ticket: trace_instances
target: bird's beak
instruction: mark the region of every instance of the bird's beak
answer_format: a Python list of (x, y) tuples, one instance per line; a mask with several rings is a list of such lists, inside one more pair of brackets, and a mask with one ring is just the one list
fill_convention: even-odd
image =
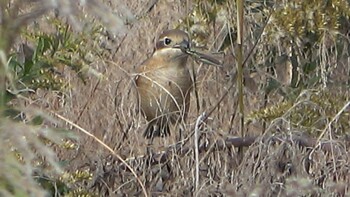
[(190, 45), (189, 41), (183, 40), (185, 41), (183, 41), (180, 43), (173, 46), (173, 48), (180, 48), (183, 52), (188, 53), (186, 52), (190, 49)]

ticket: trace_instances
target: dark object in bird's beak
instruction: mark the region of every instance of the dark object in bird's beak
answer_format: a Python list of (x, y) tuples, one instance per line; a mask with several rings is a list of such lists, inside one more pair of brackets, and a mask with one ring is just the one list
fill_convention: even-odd
[(182, 52), (188, 55), (189, 55), (197, 61), (210, 65), (212, 65), (221, 67), (222, 65), (222, 63), (211, 55), (199, 52), (191, 48), (190, 44), (191, 43), (185, 40), (178, 44), (174, 45), (173, 48), (177, 48), (181, 49)]
[(221, 67), (222, 66), (222, 62), (219, 61), (219, 60), (212, 56), (211, 55), (200, 52), (197, 51), (192, 49), (190, 49), (186, 50), (187, 55), (188, 54), (197, 61), (210, 65)]
[(180, 48), (184, 53), (188, 53), (187, 52), (190, 48), (190, 43), (187, 41), (185, 40), (180, 43), (173, 46), (175, 48)]

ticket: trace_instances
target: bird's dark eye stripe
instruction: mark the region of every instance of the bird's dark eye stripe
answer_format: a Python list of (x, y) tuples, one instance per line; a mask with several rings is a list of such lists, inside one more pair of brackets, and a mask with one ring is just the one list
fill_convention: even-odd
[(171, 39), (169, 38), (165, 38), (164, 41), (165, 45), (169, 45), (171, 43)]

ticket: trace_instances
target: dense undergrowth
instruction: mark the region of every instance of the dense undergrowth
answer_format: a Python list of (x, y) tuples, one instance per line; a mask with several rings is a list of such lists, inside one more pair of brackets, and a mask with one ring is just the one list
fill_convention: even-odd
[[(58, 0), (51, 4), (44, 1), (31, 2), (18, 0), (1, 2), (0, 57), (0, 157), (0, 196), (96, 196), (149, 195), (186, 196), (190, 195), (267, 196), (345, 196), (349, 190), (349, 92), (350, 2), (345, 0), (317, 1), (247, 1), (244, 5), (244, 23), (243, 48), (245, 60), (244, 77), (245, 133), (247, 137), (255, 137), (251, 143), (233, 142), (238, 134), (237, 92), (236, 83), (236, 43), (237, 36), (236, 5), (233, 1), (192, 1), (174, 3), (170, 8), (160, 1), (152, 5), (126, 2), (132, 11), (122, 4), (92, 1), (80, 4)], [(187, 133), (185, 142), (173, 145), (176, 133), (169, 139), (158, 139), (159, 146), (149, 146), (139, 134), (143, 119), (138, 112), (133, 92), (132, 79), (134, 67), (147, 57), (144, 39), (154, 39), (154, 28), (145, 36), (144, 28), (163, 27), (183, 29), (190, 33), (195, 47), (214, 52), (223, 62), (223, 67), (210, 67), (197, 63), (191, 64), (197, 80), (192, 97), (190, 115), (186, 129)], [(206, 122), (196, 128), (194, 123), (203, 112), (210, 113)], [(197, 128), (201, 133), (199, 139), (193, 139), (193, 132)], [(180, 8), (185, 9), (186, 17), (176, 14)], [(165, 19), (157, 21), (159, 15), (173, 22), (170, 26)], [(199, 161), (194, 159), (195, 151), (199, 150)], [(244, 155), (239, 157), (237, 146)], [(194, 140), (198, 140), (199, 147), (195, 146)], [(138, 7), (146, 7), (140, 13)], [(154, 42), (147, 42), (150, 48)]]

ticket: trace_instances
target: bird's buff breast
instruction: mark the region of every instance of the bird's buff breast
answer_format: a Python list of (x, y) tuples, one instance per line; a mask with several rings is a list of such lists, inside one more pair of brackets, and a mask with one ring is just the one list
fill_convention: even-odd
[(167, 67), (162, 67), (139, 75), (137, 81), (139, 94), (143, 96), (140, 98), (141, 106), (148, 120), (154, 119), (161, 114), (168, 113), (174, 113), (187, 110), (183, 110), (184, 106), (188, 108), (190, 92), (192, 83), (189, 71), (186, 67), (179, 68)]

